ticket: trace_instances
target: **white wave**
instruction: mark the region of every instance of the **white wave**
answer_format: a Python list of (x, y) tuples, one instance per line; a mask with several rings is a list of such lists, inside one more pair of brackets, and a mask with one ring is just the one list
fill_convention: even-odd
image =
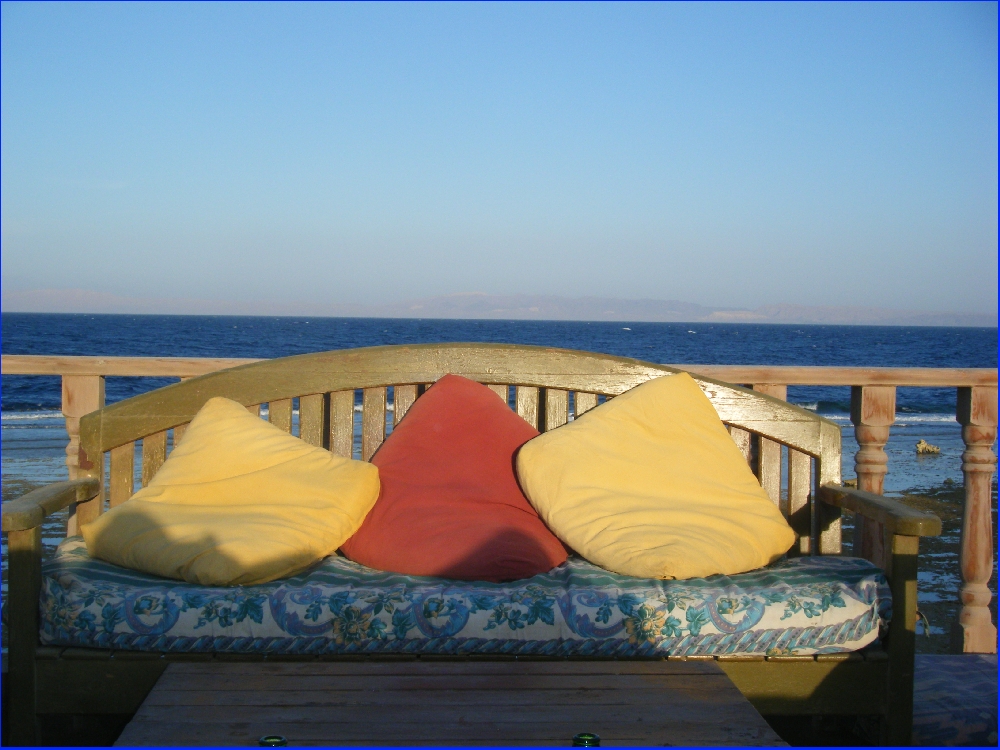
[[(895, 423), (918, 424), (935, 424), (950, 423), (957, 424), (956, 417), (944, 414), (906, 414), (896, 416)], [(845, 414), (821, 414), (819, 415), (831, 421), (851, 424), (849, 415)]]
[[(940, 413), (927, 413), (897, 412), (895, 419), (896, 423), (933, 423), (956, 422), (956, 417), (950, 414)], [(830, 413), (818, 412), (819, 402), (805, 402), (793, 404), (804, 409), (818, 413), (825, 418), (836, 421), (850, 421), (850, 415), (844, 412), (836, 412)]]
[(64, 415), (59, 411), (41, 411), (39, 412), (5, 412), (0, 415), (0, 421), (36, 421), (50, 419), (62, 419)]
[[(819, 402), (790, 402), (794, 405), (812, 412), (820, 413), (819, 410)], [(848, 416), (847, 412), (841, 411), (839, 412), (825, 412), (821, 413), (822, 416), (833, 419), (833, 418), (846, 417)]]

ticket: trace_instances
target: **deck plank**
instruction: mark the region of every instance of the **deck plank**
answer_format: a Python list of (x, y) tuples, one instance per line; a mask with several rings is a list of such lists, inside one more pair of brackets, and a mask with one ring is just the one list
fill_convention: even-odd
[(354, 744), (549, 744), (566, 746), (577, 732), (588, 731), (601, 735), (603, 745), (770, 745), (783, 743), (714, 662), (652, 661), (543, 662), (539, 661), (410, 661), (377, 663), (171, 663), (116, 744), (123, 745), (253, 745), (264, 734), (283, 734), (291, 745)]
[[(423, 659), (411, 661), (400, 660), (370, 661), (253, 662), (235, 663), (227, 667), (226, 675), (290, 675), (298, 677), (306, 675), (381, 675), (385, 674), (414, 675), (426, 674), (435, 675), (529, 675), (635, 675), (639, 674), (670, 675), (690, 674), (717, 675), (721, 673), (712, 660), (676, 660), (620, 661), (614, 660), (568, 661), (521, 660), (515, 661), (485, 660), (451, 661)], [(219, 676), (214, 663), (185, 663), (169, 673), (186, 679), (199, 674)], [(517, 669), (512, 673), (511, 665), (517, 663)]]

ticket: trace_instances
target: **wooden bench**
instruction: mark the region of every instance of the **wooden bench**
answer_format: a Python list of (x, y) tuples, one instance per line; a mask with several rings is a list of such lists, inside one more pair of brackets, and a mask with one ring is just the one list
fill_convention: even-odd
[[(134, 713), (170, 661), (199, 661), (213, 656), (40, 647), (38, 605), (41, 580), (41, 523), (47, 515), (69, 506), (68, 534), (131, 496), (134, 490), (136, 446), (141, 440), (141, 484), (153, 477), (195, 413), (212, 396), (227, 396), (258, 414), (265, 403), (270, 422), (292, 433), (294, 401), (298, 401), (298, 437), (342, 456), (354, 455), (356, 427), (360, 427), (360, 457), (367, 461), (385, 438), (388, 415), (397, 423), (426, 387), (448, 372), (484, 382), (540, 431), (548, 430), (649, 379), (677, 372), (669, 367), (602, 354), (527, 346), (476, 344), (435, 344), (332, 351), (264, 361), (204, 375), (105, 407), (81, 418), (80, 479), (44, 487), (3, 506), (3, 531), (9, 535), (9, 660), (11, 736), (13, 742), (30, 742), (35, 735), (35, 714)], [(887, 555), (881, 561), (891, 585), (894, 613), (888, 635), (879, 646), (862, 652), (811, 656), (746, 656), (712, 657), (761, 714), (854, 714), (881, 716), (885, 742), (906, 745), (911, 731), (918, 537), (940, 533), (940, 520), (890, 499), (841, 487), (841, 440), (839, 427), (813, 413), (742, 387), (695, 376), (768, 492), (799, 536), (789, 555), (841, 555), (841, 511), (847, 510), (881, 523)], [(781, 493), (782, 445), (787, 448), (787, 493)]]

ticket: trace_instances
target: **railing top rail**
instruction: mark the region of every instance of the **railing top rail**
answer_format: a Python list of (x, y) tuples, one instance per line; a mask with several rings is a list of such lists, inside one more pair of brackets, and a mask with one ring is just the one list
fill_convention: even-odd
[[(998, 370), (989, 368), (849, 367), (679, 364), (669, 364), (665, 366), (691, 371), (702, 376), (733, 383), (834, 386), (892, 385), (899, 386), (950, 387), (997, 386)], [(192, 377), (261, 360), (250, 358), (137, 357), (17, 355), (2, 355), (0, 370), (4, 375), (89, 375), (112, 376)]]
[(83, 375), (173, 377), (192, 377), (262, 360), (253, 358), (148, 357), (19, 355), (3, 355), (0, 359), (0, 370), (2, 374), (35, 375)]
[(727, 382), (738, 383), (827, 386), (861, 386), (868, 385), (944, 387), (998, 386), (998, 369), (985, 368), (864, 367), (810, 366), (703, 365), (699, 364), (672, 364), (668, 366), (695, 372), (700, 375)]

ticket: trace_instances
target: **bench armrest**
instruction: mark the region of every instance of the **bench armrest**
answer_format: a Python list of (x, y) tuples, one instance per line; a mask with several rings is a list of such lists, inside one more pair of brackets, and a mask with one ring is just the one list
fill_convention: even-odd
[(891, 533), (909, 536), (938, 536), (941, 532), (941, 521), (936, 515), (916, 510), (896, 500), (864, 491), (832, 484), (827, 484), (820, 487), (818, 493), (819, 500), (830, 505), (856, 513), (881, 523)]
[(41, 525), (46, 517), (74, 503), (81, 503), (97, 496), (100, 488), (98, 480), (93, 477), (50, 484), (32, 491), (17, 500), (2, 503), (2, 532), (28, 530)]

